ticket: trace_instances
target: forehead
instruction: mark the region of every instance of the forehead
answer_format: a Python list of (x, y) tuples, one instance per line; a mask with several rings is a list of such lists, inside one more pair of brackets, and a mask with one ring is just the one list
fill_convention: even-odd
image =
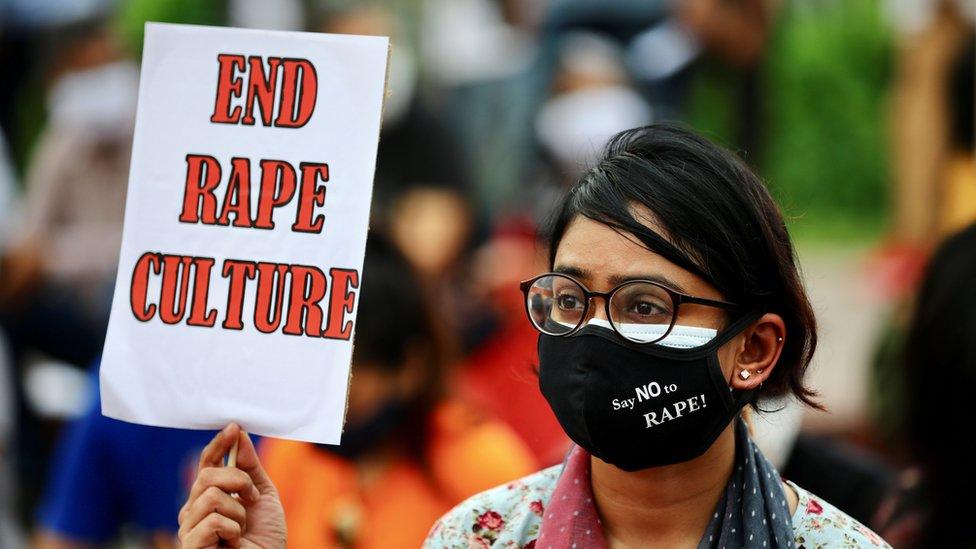
[[(606, 225), (578, 215), (567, 227), (557, 248), (553, 267), (555, 271), (573, 275), (594, 291), (606, 291), (625, 280), (640, 279), (660, 280), (677, 291), (702, 297), (721, 298), (719, 292), (698, 276), (678, 266), (646, 247), (633, 234), (617, 231)], [(662, 236), (666, 236), (655, 223), (645, 218), (647, 226)]]

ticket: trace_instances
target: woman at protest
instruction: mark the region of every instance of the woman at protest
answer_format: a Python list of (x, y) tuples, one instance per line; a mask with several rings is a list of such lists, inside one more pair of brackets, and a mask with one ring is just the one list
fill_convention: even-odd
[[(666, 124), (625, 131), (612, 139), (600, 161), (581, 177), (559, 206), (549, 231), (550, 271), (522, 283), (529, 320), (539, 332), (539, 386), (566, 433), (576, 443), (564, 463), (472, 497), (435, 523), (426, 542), (426, 547), (699, 547), (888, 546), (881, 538), (829, 504), (781, 477), (751, 440), (740, 410), (761, 398), (790, 395), (812, 406), (819, 406), (802, 381), (816, 343), (815, 319), (797, 270), (794, 252), (781, 215), (760, 179), (733, 154), (688, 131)], [(199, 476), (181, 517), (183, 547), (197, 548), (220, 542), (282, 548), (286, 535), (277, 492), (245, 435), (233, 424), (216, 437), (203, 454)], [(239, 440), (238, 470), (218, 467), (222, 457)]]
[(901, 475), (899, 488), (882, 507), (877, 520), (879, 530), (898, 547), (973, 547), (973, 536), (964, 505), (959, 505), (959, 494), (971, 493), (976, 487), (976, 476), (970, 466), (975, 445), (972, 436), (964, 432), (954, 432), (947, 421), (964, 426), (975, 418), (969, 398), (976, 381), (976, 348), (972, 344), (976, 329), (976, 286), (976, 223), (947, 238), (937, 249), (930, 260), (913, 305), (913, 314), (899, 343), (899, 355), (895, 360), (902, 387), (891, 390), (897, 397), (896, 425), (914, 464)]
[(418, 547), (432, 523), (458, 502), (475, 493), (535, 470), (535, 461), (515, 433), (497, 422), (486, 420), (459, 402), (443, 399), (445, 345), (424, 298), (420, 282), (407, 261), (396, 249), (373, 235), (368, 242), (364, 265), (364, 283), (359, 304), (346, 427), (339, 446), (267, 439), (258, 444), (263, 463), (278, 489), (286, 514), (292, 547), (352, 547), (361, 548)]

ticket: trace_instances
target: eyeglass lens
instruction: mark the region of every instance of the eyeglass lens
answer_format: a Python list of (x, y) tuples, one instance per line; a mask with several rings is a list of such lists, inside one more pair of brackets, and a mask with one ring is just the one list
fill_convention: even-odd
[[(662, 288), (654, 284), (643, 282), (631, 282), (619, 287), (613, 295), (609, 304), (610, 316), (609, 320), (620, 335), (635, 342), (652, 343), (665, 337), (671, 325), (675, 307), (670, 294)], [(535, 280), (527, 292), (527, 308), (530, 319), (537, 329), (549, 335), (564, 335), (576, 329), (589, 315), (585, 289), (573, 280), (562, 275), (546, 275)]]

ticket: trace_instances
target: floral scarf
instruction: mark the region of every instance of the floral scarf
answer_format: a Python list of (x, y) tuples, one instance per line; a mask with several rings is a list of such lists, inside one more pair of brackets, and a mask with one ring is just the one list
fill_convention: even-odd
[[(750, 438), (744, 420), (738, 419), (736, 426), (736, 464), (728, 484), (699, 543), (699, 549), (747, 547), (766, 548), (795, 548), (791, 517), (779, 474), (762, 454)], [(545, 510), (536, 547), (553, 547), (606, 549), (601, 520), (594, 505), (590, 480), (590, 455), (577, 445), (571, 450), (562, 473)]]

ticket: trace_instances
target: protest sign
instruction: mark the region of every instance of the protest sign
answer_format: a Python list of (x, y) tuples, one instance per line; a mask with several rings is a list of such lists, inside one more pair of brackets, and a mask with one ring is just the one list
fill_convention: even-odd
[(141, 424), (187, 428), (218, 428), (233, 420), (256, 434), (338, 444), (344, 416), (357, 303), (369, 213), (389, 45), (387, 38), (234, 29), (149, 23), (146, 28), (137, 117), (118, 275), (100, 374), (103, 414)]

